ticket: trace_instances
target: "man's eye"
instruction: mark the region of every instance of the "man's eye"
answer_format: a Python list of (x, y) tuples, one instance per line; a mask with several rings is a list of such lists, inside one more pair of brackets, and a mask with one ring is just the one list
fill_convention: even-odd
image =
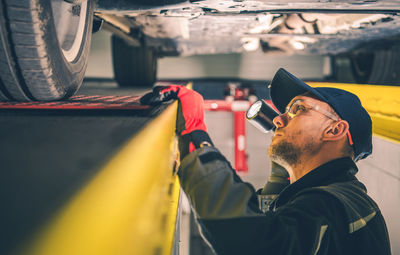
[(306, 110), (305, 106), (301, 105), (295, 105), (292, 109), (293, 114), (298, 114), (305, 111)]

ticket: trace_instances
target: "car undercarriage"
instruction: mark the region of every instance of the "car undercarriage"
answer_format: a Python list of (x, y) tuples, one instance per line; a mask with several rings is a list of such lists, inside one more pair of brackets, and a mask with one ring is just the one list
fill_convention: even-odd
[(399, 64), (400, 5), (397, 1), (375, 0), (356, 0), (348, 1), (336, 0), (316, 1), (306, 0), (293, 2), (285, 0), (263, 1), (231, 0), (227, 1), (207, 0), (147, 0), (57, 0), (47, 1), (3, 0), (0, 4), (0, 55), (2, 68), (0, 72), (0, 100), (34, 101), (39, 100), (50, 101), (68, 98), (78, 90), (83, 80), (87, 64), (92, 33), (104, 28), (112, 33), (112, 48), (114, 76), (120, 86), (152, 86), (157, 79), (157, 59), (166, 56), (186, 56), (204, 54), (228, 54), (261, 49), (264, 54), (309, 54), (329, 56), (332, 60), (335, 81), (395, 85), (400, 83)]

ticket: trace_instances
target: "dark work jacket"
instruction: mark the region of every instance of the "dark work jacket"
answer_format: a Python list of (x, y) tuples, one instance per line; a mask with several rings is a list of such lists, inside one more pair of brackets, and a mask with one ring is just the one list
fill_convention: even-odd
[(357, 171), (357, 167), (350, 158), (342, 158), (331, 161), (313, 170), (292, 184), (286, 187), (272, 203), (269, 211), (263, 212), (259, 207), (257, 194), (251, 185), (242, 181), (219, 151), (213, 147), (203, 147), (185, 157), (181, 163), (179, 175), (182, 188), (188, 196), (202, 232), (203, 237), (207, 239), (217, 254), (263, 254), (302, 255), (327, 254), (331, 255), (362, 254), (377, 254), (382, 255), (391, 254), (389, 240), (385, 222), (377, 205), (367, 194), (364, 185), (356, 179), (354, 175)]

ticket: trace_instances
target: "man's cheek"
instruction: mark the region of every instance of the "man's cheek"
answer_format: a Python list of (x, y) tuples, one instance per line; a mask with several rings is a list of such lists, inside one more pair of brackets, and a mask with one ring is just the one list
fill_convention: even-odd
[(296, 130), (296, 131), (286, 134), (285, 133), (285, 138), (289, 140), (294, 141), (301, 139), (302, 135), (303, 135), (303, 131), (301, 130)]

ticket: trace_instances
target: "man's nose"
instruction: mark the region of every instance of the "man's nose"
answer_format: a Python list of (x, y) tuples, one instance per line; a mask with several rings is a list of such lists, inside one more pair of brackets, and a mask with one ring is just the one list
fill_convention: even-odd
[(286, 126), (287, 122), (287, 119), (285, 118), (285, 114), (281, 114), (277, 116), (273, 119), (273, 122), (276, 127), (277, 128), (281, 128), (285, 126)]

